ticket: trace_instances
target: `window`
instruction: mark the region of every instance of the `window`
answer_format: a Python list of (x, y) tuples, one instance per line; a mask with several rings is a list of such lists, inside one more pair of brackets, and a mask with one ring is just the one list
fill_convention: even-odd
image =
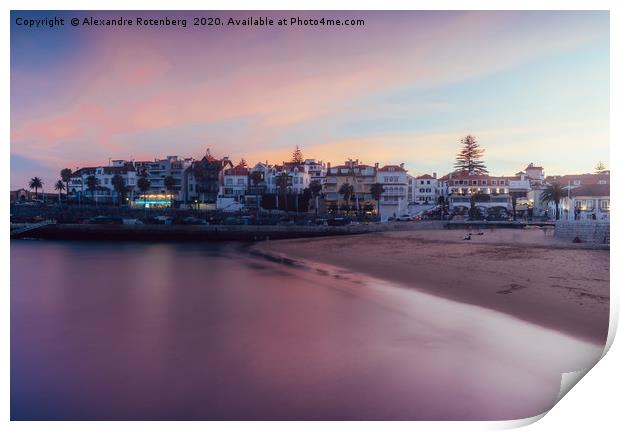
[(472, 185), (477, 185), (478, 181), (477, 183), (477, 180), (472, 180)]
[(481, 184), (483, 185), (487, 185), (487, 180), (481, 180)]
[(499, 185), (505, 185), (505, 181), (504, 180), (500, 180), (499, 183)]
[(233, 185), (233, 179), (231, 178), (226, 178), (225, 180), (225, 184), (228, 185)]
[(492, 186), (496, 186), (497, 185), (497, 181), (495, 180), (491, 180), (491, 184)]
[(599, 201), (599, 205), (600, 209), (605, 210), (609, 210), (609, 200), (605, 199)]

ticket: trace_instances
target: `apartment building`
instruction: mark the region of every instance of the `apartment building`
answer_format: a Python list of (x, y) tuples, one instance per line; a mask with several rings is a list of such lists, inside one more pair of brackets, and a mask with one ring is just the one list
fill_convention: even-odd
[(200, 160), (194, 160), (188, 168), (184, 172), (184, 178), (180, 195), (180, 200), (185, 204), (194, 204), (201, 203), (205, 204), (208, 209), (211, 205), (214, 209), (220, 191), (220, 187), (223, 183), (224, 171), (234, 167), (232, 162), (227, 156), (220, 159), (212, 156), (208, 148), (205, 156)]
[[(192, 164), (194, 160), (191, 158), (181, 158), (177, 156), (168, 156), (164, 159), (156, 159), (152, 161), (137, 161), (133, 162), (135, 169), (139, 176), (145, 173), (150, 185), (148, 193), (163, 194), (172, 194), (178, 197), (183, 189), (185, 177), (185, 172)], [(173, 184), (172, 189), (166, 189), (165, 180), (169, 176), (173, 178)]]
[(457, 171), (440, 178), (441, 186), (444, 190), (440, 194), (446, 197), (451, 208), (469, 208), (471, 203), (471, 195), (478, 194), (480, 198), (476, 200), (476, 206), (488, 208), (498, 206), (508, 209), (512, 208), (512, 199), (509, 193), (510, 177), (483, 175)]
[(439, 184), (436, 173), (432, 175), (426, 174), (418, 176), (413, 179), (412, 192), (412, 199), (414, 203), (426, 205), (432, 204), (436, 204), (439, 194)]
[(343, 165), (331, 167), (330, 163), (327, 164), (327, 170), (323, 186), (323, 192), (325, 203), (329, 206), (335, 205), (339, 207), (344, 203), (343, 197), (339, 192), (343, 184), (347, 183), (353, 186), (354, 192), (351, 200), (357, 207), (361, 207), (362, 203), (369, 202), (374, 202), (371, 192), (371, 187), (376, 181), (376, 174), (379, 167), (378, 163), (372, 166), (361, 163), (357, 160), (348, 159)]
[[(116, 175), (121, 176), (126, 192), (126, 197), (132, 200), (137, 182), (136, 171), (132, 163), (122, 160), (113, 160), (110, 166), (85, 167), (77, 169), (71, 176), (68, 183), (68, 193), (69, 199), (74, 200), (90, 199), (100, 202), (106, 202), (115, 201), (121, 197), (121, 193), (118, 192), (114, 186), (113, 179)], [(89, 177), (95, 178), (96, 183), (95, 187), (89, 187)]]
[(404, 168), (404, 164), (398, 165), (386, 165), (376, 170), (376, 182), (383, 185), (384, 192), (381, 196), (379, 205), (380, 215), (382, 220), (392, 216), (399, 216), (408, 213), (408, 190), (407, 172)]

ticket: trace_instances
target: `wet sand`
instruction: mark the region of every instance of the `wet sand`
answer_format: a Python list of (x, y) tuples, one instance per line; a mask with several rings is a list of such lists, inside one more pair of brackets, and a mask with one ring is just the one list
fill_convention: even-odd
[(438, 296), (491, 309), (592, 342), (604, 344), (607, 338), (609, 315), (609, 250), (593, 248), (584, 244), (571, 244), (554, 239), (550, 231), (498, 229), (481, 231), (483, 235), (472, 235), (471, 241), (462, 240), (467, 232), (455, 230), (427, 230), (377, 233), (357, 236), (272, 241), (256, 244), (255, 249), (266, 253), (282, 255), (295, 259), (304, 259), (338, 266), (350, 271), (368, 274), (381, 279), (392, 281)]

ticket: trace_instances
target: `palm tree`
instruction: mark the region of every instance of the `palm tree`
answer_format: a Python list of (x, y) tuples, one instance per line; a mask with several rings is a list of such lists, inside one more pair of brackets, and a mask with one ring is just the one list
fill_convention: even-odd
[(164, 186), (167, 192), (170, 192), (168, 193), (173, 194), (174, 191), (175, 181), (174, 177), (171, 175), (169, 175), (164, 178)]
[(65, 190), (65, 185), (62, 180), (58, 180), (55, 184), (54, 189), (59, 192), (58, 193), (59, 205), (61, 202), (61, 195), (63, 190)]
[[(99, 184), (99, 181), (95, 176), (91, 175), (86, 178), (86, 182), (87, 188), (91, 195), (91, 199), (94, 198), (94, 193), (96, 189)], [(95, 199), (95, 203), (97, 203), (96, 197)]]
[(446, 204), (446, 200), (444, 196), (439, 196), (437, 200), (437, 202), (440, 208), (440, 219), (443, 220)]
[(137, 185), (139, 189), (142, 193), (144, 193), (149, 190), (150, 186), (150, 181), (144, 176), (142, 176), (138, 179), (137, 184)]
[(347, 214), (350, 207), (350, 200), (354, 192), (354, 188), (351, 184), (347, 183), (343, 183), (340, 188), (339, 190), (339, 194), (341, 194), (343, 198), (346, 202)]
[(119, 199), (120, 196), (120, 200), (124, 200), (126, 191), (125, 183), (123, 178), (120, 174), (115, 174), (112, 178), (111, 182), (116, 192), (116, 196), (117, 204), (120, 204)]
[(40, 178), (35, 176), (29, 182), (29, 188), (35, 190), (35, 200), (38, 200), (38, 189), (43, 187), (43, 182)]
[(551, 183), (542, 191), (541, 196), (541, 201), (546, 204), (554, 201), (556, 212), (555, 210), (556, 220), (559, 220), (560, 216), (559, 207), (560, 200), (568, 194), (562, 187), (559, 183)]
[(469, 220), (476, 220), (480, 218), (480, 210), (477, 208), (476, 203), (480, 198), (481, 194), (480, 192), (473, 192), (470, 196)]
[(512, 208), (513, 216), (513, 221), (516, 221), (517, 217), (517, 212), (516, 214), (517, 208), (517, 198), (516, 194), (512, 193), (510, 193), (511, 199)]
[(72, 174), (72, 170), (68, 168), (67, 168), (60, 170), (60, 176), (66, 187), (65, 188), (67, 196), (67, 201), (68, 199), (68, 192), (69, 190), (68, 183)]
[(255, 192), (256, 203), (257, 207), (257, 211), (261, 210), (260, 209), (259, 197), (258, 190), (258, 186), (263, 180), (263, 174), (261, 171), (257, 170), (250, 173), (249, 178), (254, 188)]
[(380, 217), (380, 202), (381, 196), (385, 191), (383, 184), (379, 183), (375, 183), (371, 185), (370, 192), (373, 198), (377, 203), (377, 212)]
[(322, 189), (322, 185), (319, 180), (314, 180), (310, 182), (309, 187), (312, 196), (314, 197), (315, 201), (315, 214), (318, 215), (319, 205), (319, 195)]
[[(285, 202), (285, 210), (289, 211), (288, 210), (287, 199), (287, 193), (289, 185), (290, 179), (291, 178), (287, 171), (282, 171), (276, 178), (276, 185), (278, 192), (276, 195), (276, 197), (281, 193), (283, 193)], [(279, 201), (277, 206), (279, 210)]]

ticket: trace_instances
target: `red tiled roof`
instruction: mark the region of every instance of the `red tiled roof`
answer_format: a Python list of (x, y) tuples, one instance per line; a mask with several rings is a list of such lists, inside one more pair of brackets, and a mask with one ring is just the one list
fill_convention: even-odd
[(544, 179), (549, 183), (557, 182), (563, 185), (568, 185), (569, 180), (571, 184), (576, 180), (580, 181), (581, 184), (598, 184), (602, 180), (609, 182), (610, 180), (610, 174), (577, 174), (575, 175), (562, 175), (548, 176)]
[(426, 174), (416, 177), (416, 179), (434, 179), (434, 177), (428, 174)]
[(570, 192), (571, 198), (592, 196), (595, 197), (606, 197), (610, 196), (610, 184), (586, 184), (588, 185), (572, 186)]
[[(386, 172), (386, 171), (390, 172), (394, 171), (401, 172), (406, 172), (406, 170), (398, 165), (386, 165), (378, 169), (378, 171)], [(365, 165), (363, 165), (358, 165), (358, 167), (361, 167)]]
[(240, 165), (236, 166), (236, 167), (228, 169), (224, 172), (224, 175), (244, 176), (249, 174), (249, 170), (247, 167)]

